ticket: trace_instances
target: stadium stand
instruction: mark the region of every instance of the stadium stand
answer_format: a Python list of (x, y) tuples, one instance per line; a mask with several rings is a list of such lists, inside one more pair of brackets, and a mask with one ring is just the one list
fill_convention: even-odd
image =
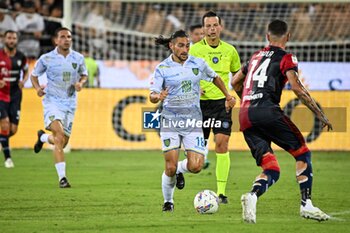
[[(202, 14), (208, 10), (214, 10), (222, 17), (224, 26), (223, 39), (235, 45), (240, 53), (243, 61), (248, 60), (248, 55), (257, 49), (265, 45), (264, 33), (266, 25), (271, 19), (278, 18), (285, 20), (290, 24), (293, 42), (289, 43), (289, 50), (297, 54), (301, 61), (334, 61), (345, 62), (350, 60), (350, 28), (347, 21), (350, 17), (350, 3), (236, 3), (199, 3), (187, 2), (177, 3), (110, 1), (72, 1), (72, 26), (75, 42), (75, 49), (79, 51), (89, 51), (89, 54), (97, 59), (106, 60), (120, 59), (125, 60), (159, 60), (165, 57), (167, 52), (154, 47), (153, 38), (160, 34), (166, 35), (179, 28), (187, 29), (191, 25), (200, 23)], [(63, 8), (62, 1), (35, 0), (35, 11), (45, 18), (45, 28), (40, 39), (41, 53), (53, 48), (50, 41), (55, 28), (59, 27)], [(19, 12), (23, 11), (23, 6), (32, 1), (25, 0), (21, 1), (10, 1), (5, 8), (2, 4), (1, 8), (8, 9), (14, 19), (18, 16)]]
[(61, 26), (63, 7), (63, 1), (59, 0), (37, 0), (33, 1), (29, 0), (23, 0), (19, 1), (1, 1), (0, 8), (0, 35), (4, 33), (7, 30), (11, 30), (18, 31), (20, 36), (20, 40), (18, 45), (19, 49), (25, 53), (30, 58), (36, 58), (41, 54), (49, 50), (53, 49), (52, 37), (54, 34), (55, 29)]

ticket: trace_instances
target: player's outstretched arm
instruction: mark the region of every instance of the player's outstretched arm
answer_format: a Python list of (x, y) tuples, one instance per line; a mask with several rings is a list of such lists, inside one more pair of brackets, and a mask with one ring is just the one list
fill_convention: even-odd
[(243, 88), (243, 84), (245, 79), (245, 76), (247, 75), (243, 74), (242, 70), (239, 70), (233, 77), (231, 81), (231, 85), (237, 94), (241, 99), (242, 96)]
[(37, 92), (37, 94), (39, 97), (43, 97), (41, 96), (45, 95), (44, 88), (40, 86), (38, 79), (38, 77), (36, 76), (31, 75), (31, 79), (30, 77), (33, 86)]
[(309, 93), (299, 78), (297, 72), (293, 70), (288, 70), (290, 71), (287, 71), (286, 75), (291, 86), (291, 88), (296, 95), (302, 102), (305, 105), (310, 109), (323, 124), (323, 127), (327, 126), (328, 131), (333, 129), (332, 125), (324, 113), (319, 107)]
[(218, 76), (216, 77), (215, 77), (213, 81), (214, 85), (216, 85), (221, 91), (225, 96), (226, 98), (225, 106), (227, 111), (228, 111), (235, 106), (236, 102), (236, 101), (235, 97), (231, 96), (226, 88), (224, 83), (220, 77)]

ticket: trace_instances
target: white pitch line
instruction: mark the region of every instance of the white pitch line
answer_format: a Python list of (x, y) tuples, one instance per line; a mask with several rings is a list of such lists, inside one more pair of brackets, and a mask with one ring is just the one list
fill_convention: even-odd
[(330, 213), (328, 214), (332, 216), (345, 215), (350, 214), (350, 210), (345, 210), (347, 211), (336, 212)]
[(338, 221), (341, 222), (345, 222), (346, 220), (341, 218), (330, 216), (330, 220)]

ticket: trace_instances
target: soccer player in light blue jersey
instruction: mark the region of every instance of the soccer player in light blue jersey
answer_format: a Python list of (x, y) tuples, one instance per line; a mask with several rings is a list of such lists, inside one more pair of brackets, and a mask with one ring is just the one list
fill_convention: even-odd
[[(177, 169), (180, 174), (188, 172), (195, 173), (201, 172), (204, 162), (204, 156), (206, 152), (206, 147), (204, 141), (202, 126), (206, 122), (202, 122), (202, 114), (200, 108), (200, 88), (199, 84), (200, 80), (205, 80), (214, 83), (222, 92), (226, 98), (225, 106), (228, 112), (234, 106), (236, 102), (234, 97), (229, 94), (222, 80), (207, 64), (203, 59), (194, 57), (188, 55), (190, 44), (189, 39), (185, 31), (179, 30), (172, 34), (171, 38), (166, 38), (159, 36), (156, 40), (156, 45), (162, 45), (173, 52), (171, 55), (157, 66), (151, 82), (150, 95), (150, 101), (155, 104), (163, 100), (163, 109), (161, 115), (161, 132), (160, 132), (165, 162), (165, 170), (162, 176), (162, 189), (164, 200), (163, 211), (173, 211), (174, 207), (173, 200), (175, 185), (180, 189), (184, 188), (179, 186), (176, 174)], [(182, 143), (187, 154), (187, 158), (178, 163), (180, 144)], [(217, 125), (221, 122), (213, 122)]]
[[(70, 185), (66, 177), (66, 166), (63, 149), (69, 141), (76, 107), (77, 98), (76, 91), (80, 91), (87, 79), (87, 72), (84, 61), (83, 55), (71, 49), (72, 41), (71, 31), (66, 28), (58, 28), (55, 33), (55, 42), (57, 46), (54, 50), (41, 56), (37, 62), (32, 73), (31, 78), (32, 83), (39, 97), (44, 96), (43, 101), (45, 127), (53, 133), (48, 135), (42, 130), (38, 130), (38, 139), (34, 147), (35, 154), (41, 151), (44, 142), (54, 145), (54, 149), (55, 165), (59, 179), (59, 188), (69, 188)], [(38, 77), (44, 74), (45, 72), (48, 82), (45, 88), (39, 85)]]

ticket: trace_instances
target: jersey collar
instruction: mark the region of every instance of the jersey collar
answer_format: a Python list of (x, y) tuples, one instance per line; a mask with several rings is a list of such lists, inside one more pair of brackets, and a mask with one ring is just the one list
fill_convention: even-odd
[(181, 63), (175, 62), (172, 58), (172, 54), (167, 58), (169, 59), (167, 59), (169, 63), (174, 64), (176, 64), (180, 66), (185, 66), (188, 61), (191, 60), (191, 55), (188, 55), (188, 57), (186, 61), (185, 60), (184, 64), (179, 64)]
[(214, 48), (215, 47), (210, 46), (206, 39), (206, 37), (205, 37), (202, 39), (204, 44), (214, 49), (218, 47), (222, 44), (222, 42), (220, 39), (219, 42), (218, 46)]
[[(63, 55), (58, 53), (58, 47), (56, 46), (54, 50), (54, 54), (63, 56)], [(71, 55), (72, 51), (71, 47), (69, 50), (69, 54), (68, 52), (67, 57)]]

